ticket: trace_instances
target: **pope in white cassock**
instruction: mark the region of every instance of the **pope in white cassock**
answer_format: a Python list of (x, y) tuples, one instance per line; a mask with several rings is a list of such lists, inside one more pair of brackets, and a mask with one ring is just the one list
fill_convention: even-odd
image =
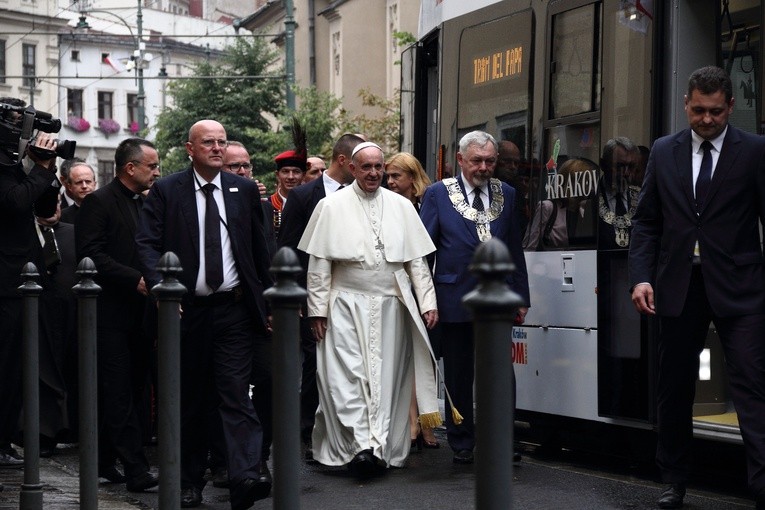
[(336, 466), (347, 465), (353, 475), (362, 478), (381, 473), (385, 466), (403, 466), (411, 448), (408, 417), (413, 380), (416, 376), (417, 401), (423, 426), (433, 427), (441, 424), (430, 347), (425, 326), (432, 329), (438, 321), (435, 291), (425, 256), (434, 251), (435, 247), (410, 201), (380, 186), (384, 168), (383, 152), (377, 144), (366, 142), (358, 145), (352, 153), (351, 171), (355, 179), (354, 183), (319, 202), (297, 247), (311, 255), (308, 270), (308, 312), (317, 343), (317, 374), (319, 402), (312, 439), (314, 459), (325, 465)]

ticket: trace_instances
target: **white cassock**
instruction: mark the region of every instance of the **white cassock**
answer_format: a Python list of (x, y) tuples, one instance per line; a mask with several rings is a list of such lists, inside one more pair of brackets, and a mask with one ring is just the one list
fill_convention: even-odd
[(431, 349), (421, 315), (437, 307), (431, 275), (424, 257), (436, 250), (410, 200), (381, 187), (373, 193), (366, 193), (355, 183), (336, 192), (319, 202), (297, 247), (310, 254), (308, 273), (308, 317), (327, 317), (327, 335), (317, 346), (317, 375), (319, 402), (313, 433), (313, 456), (319, 463), (334, 466), (346, 465), (359, 451), (371, 449), (374, 456), (391, 466), (402, 467), (411, 449), (408, 416), (414, 373), (421, 424), (432, 427), (440, 424)]

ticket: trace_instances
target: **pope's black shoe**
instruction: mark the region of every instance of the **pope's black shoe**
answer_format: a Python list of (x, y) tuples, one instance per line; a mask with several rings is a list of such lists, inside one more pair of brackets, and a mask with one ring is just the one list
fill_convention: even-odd
[(683, 507), (683, 500), (686, 493), (685, 485), (681, 483), (673, 484), (664, 490), (657, 502), (660, 509), (678, 509)]
[(373, 455), (371, 450), (367, 449), (357, 453), (348, 465), (348, 468), (351, 475), (360, 480), (363, 480), (371, 478), (381, 473), (382, 469)]
[(272, 484), (269, 482), (262, 481), (260, 479), (246, 479), (238, 483), (232, 485), (230, 490), (231, 498), (231, 506), (232, 510), (244, 510), (248, 509), (253, 505), (255, 501), (266, 498), (270, 493)]
[(202, 493), (198, 488), (194, 487), (186, 488), (181, 490), (181, 508), (189, 508), (198, 507), (202, 502)]

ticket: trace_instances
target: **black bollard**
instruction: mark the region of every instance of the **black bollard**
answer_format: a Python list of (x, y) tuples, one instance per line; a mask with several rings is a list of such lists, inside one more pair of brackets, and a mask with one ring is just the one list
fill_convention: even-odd
[(159, 509), (164, 510), (175, 510), (180, 508), (181, 485), (180, 480), (180, 301), (187, 290), (176, 277), (182, 270), (178, 257), (173, 252), (167, 252), (160, 259), (156, 269), (163, 275), (162, 281), (151, 289), (152, 294), (156, 296), (158, 301), (158, 375), (159, 427), (158, 433), (160, 486), (159, 487)]
[(98, 509), (98, 438), (97, 397), (97, 297), (102, 289), (92, 280), (97, 273), (94, 262), (86, 256), (80, 262), (77, 270), (80, 280), (72, 289), (78, 298), (78, 334), (79, 426), (79, 454), (80, 508), (84, 510)]
[(272, 262), (271, 271), (276, 281), (275, 285), (264, 292), (264, 298), (272, 304), (273, 346), (273, 414), (275, 421), (273, 428), (274, 476), (273, 497), (275, 510), (298, 510), (300, 506), (300, 386), (299, 382), (301, 373), (300, 352), (299, 311), (308, 293), (296, 284), (296, 277), (302, 270), (296, 253), (288, 247), (282, 247), (276, 254)]
[(20, 510), (42, 510), (43, 496), (40, 480), (39, 411), (39, 298), (43, 288), (36, 282), (40, 275), (35, 265), (29, 261), (22, 269), (23, 284), (17, 289), (23, 295), (23, 349), (22, 353), (23, 387), (24, 449), (24, 481), (20, 487)]
[(515, 268), (506, 247), (500, 240), (491, 239), (477, 248), (469, 269), (480, 279), (477, 288), (463, 297), (463, 303), (474, 312), (474, 325), (475, 365), (480, 368), (475, 374), (476, 416), (475, 424), (478, 452), (476, 459), (476, 508), (483, 510), (507, 510), (512, 508), (512, 472), (514, 412), (514, 382), (511, 352), (511, 328), (518, 308), (524, 305), (521, 297), (509, 289), (504, 277)]

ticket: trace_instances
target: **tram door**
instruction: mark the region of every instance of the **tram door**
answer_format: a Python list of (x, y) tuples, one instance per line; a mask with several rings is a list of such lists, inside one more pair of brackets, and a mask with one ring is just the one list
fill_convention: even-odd
[(635, 2), (604, 2), (602, 21), (602, 81), (600, 151), (599, 163), (601, 175), (596, 197), (597, 235), (598, 366), (598, 412), (600, 416), (641, 421), (651, 421), (653, 391), (652, 376), (653, 358), (650, 346), (651, 322), (635, 311), (630, 299), (627, 260), (631, 231), (631, 219), (635, 211), (644, 174), (651, 140), (652, 91), (651, 77), (654, 72), (653, 43), (655, 13), (637, 6)]

